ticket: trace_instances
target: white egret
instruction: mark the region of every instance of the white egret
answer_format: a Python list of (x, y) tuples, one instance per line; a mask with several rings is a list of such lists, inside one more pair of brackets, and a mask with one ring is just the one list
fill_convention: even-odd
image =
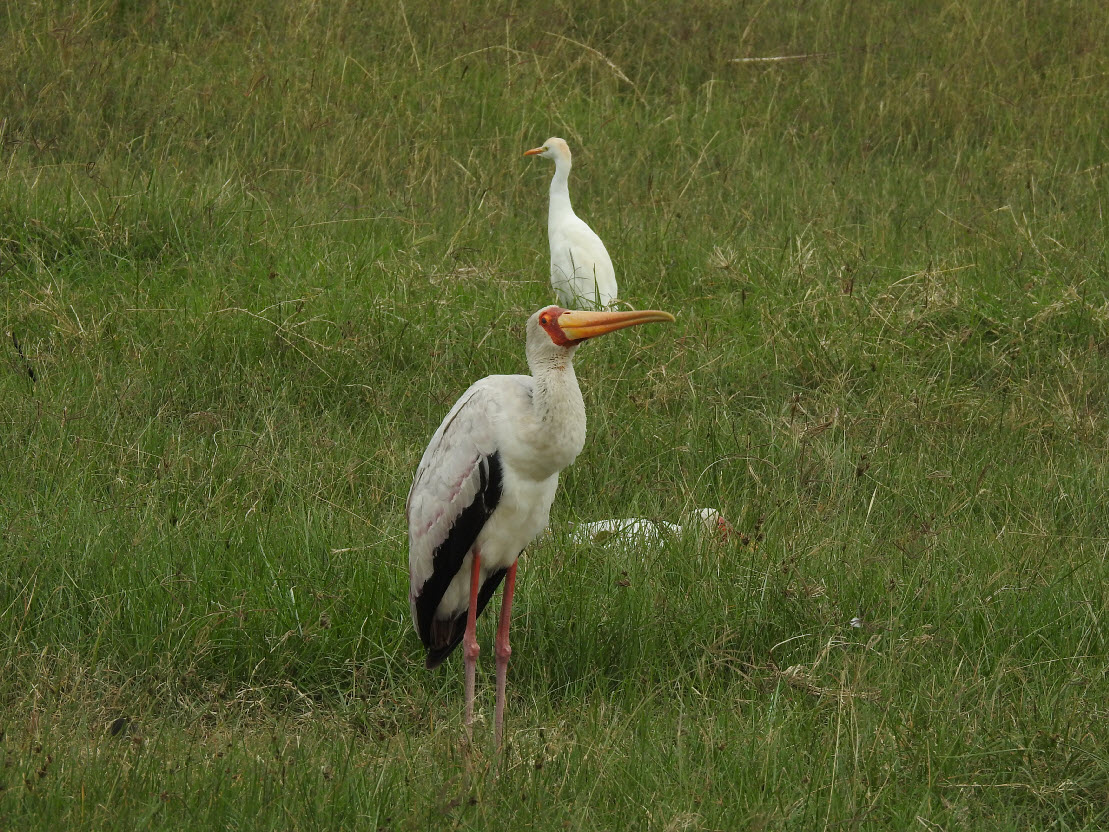
[(568, 178), (571, 167), (571, 151), (562, 138), (552, 137), (539, 147), (526, 151), (524, 155), (533, 155), (553, 159), (555, 170), (550, 187), (548, 223), (548, 232), (551, 257), (551, 282), (559, 302), (566, 307), (596, 309), (613, 307), (617, 299), (618, 290), (614, 269), (609, 255), (601, 239), (572, 209), (568, 188)]

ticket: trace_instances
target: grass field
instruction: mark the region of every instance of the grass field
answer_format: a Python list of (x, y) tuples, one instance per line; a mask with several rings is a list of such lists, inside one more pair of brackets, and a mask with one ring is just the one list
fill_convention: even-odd
[[(7, 4), (0, 14), (0, 745), (0, 828), (8, 829), (1021, 830), (1109, 829), (1109, 84), (1109, 10), (1097, 1), (803, 2), (570, 4), (87, 1)], [(591, 421), (586, 450), (563, 478), (549, 536), (524, 555), (516, 598), (505, 761), (498, 777), (492, 751), (492, 620), (483, 621), (476, 750), (463, 755), (461, 661), (428, 674), (408, 616), (405, 496), (422, 449), (456, 396), (482, 374), (523, 371), (523, 320), (551, 300), (545, 209), (550, 165), (520, 155), (553, 134), (572, 144), (574, 205), (608, 244), (627, 303), (675, 312), (677, 324), (627, 331), (582, 347), (577, 366)], [(719, 506), (743, 536), (722, 546), (685, 537), (660, 554), (570, 543), (566, 522), (635, 515), (671, 519), (696, 506)], [(731, 59), (804, 55), (773, 63)]]

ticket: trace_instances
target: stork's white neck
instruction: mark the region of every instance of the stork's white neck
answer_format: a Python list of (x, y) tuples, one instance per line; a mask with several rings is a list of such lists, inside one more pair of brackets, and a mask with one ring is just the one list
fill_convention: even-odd
[(571, 161), (563, 158), (555, 158), (555, 172), (551, 181), (550, 188), (549, 218), (551, 222), (558, 216), (566, 214), (573, 214), (568, 187), (568, 178), (571, 168)]
[(586, 434), (586, 414), (583, 399), (572, 363), (572, 353), (568, 351), (553, 361), (547, 355), (533, 362), (529, 361), (534, 382), (533, 407), (533, 421), (528, 425), (535, 472), (545, 477), (553, 474), (572, 463), (583, 448)]

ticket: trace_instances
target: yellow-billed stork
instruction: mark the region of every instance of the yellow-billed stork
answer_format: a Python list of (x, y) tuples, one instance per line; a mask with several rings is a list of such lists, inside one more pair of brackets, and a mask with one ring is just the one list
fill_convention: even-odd
[(453, 406), (432, 438), (417, 469), (406, 506), (409, 531), (410, 607), (414, 624), (426, 648), (426, 667), (435, 668), (462, 642), (465, 668), (465, 722), (468, 736), (472, 736), (475, 670), (479, 647), (475, 636), (476, 620), (503, 579), (505, 587), (495, 645), (497, 675), (495, 741), (501, 747), (506, 673), (510, 650), (508, 634), (517, 560), (523, 549), (546, 527), (561, 470), (571, 464), (583, 448), (586, 434), (586, 412), (571, 360), (583, 340), (637, 324), (675, 320), (671, 314), (659, 311), (570, 311), (551, 305), (531, 315), (526, 326), (526, 356), (531, 375), (493, 375), (474, 383)]

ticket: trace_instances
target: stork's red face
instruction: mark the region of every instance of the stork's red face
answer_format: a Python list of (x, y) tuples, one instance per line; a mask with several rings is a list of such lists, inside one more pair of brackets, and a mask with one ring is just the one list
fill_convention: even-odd
[(671, 322), (675, 320), (671, 314), (656, 310), (604, 311), (599, 312), (566, 310), (557, 306), (550, 306), (541, 311), (539, 318), (540, 324), (556, 345), (567, 347), (575, 345), (587, 339), (628, 327), (650, 322)]

